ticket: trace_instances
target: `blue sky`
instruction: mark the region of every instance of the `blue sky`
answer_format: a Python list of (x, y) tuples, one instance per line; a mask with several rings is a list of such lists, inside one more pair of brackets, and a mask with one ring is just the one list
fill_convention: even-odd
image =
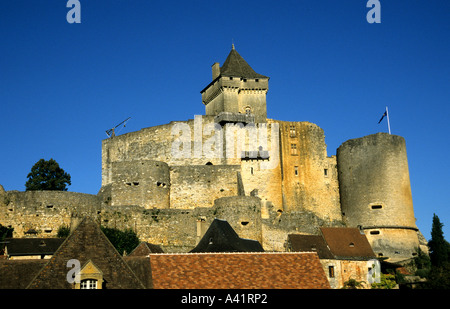
[(389, 107), (392, 134), (403, 136), (406, 140), (416, 224), (429, 240), (433, 213), (437, 214), (444, 225), (444, 237), (450, 239), (449, 183), (450, 49), (450, 0), (417, 1), (381, 0), (381, 24), (368, 24), (366, 0), (225, 1), (81, 0), (81, 24), (68, 24), (66, 0), (0, 0), (0, 184), (7, 190), (25, 191), (26, 177), (34, 163), (41, 159), (53, 158), (73, 177), (69, 191), (97, 194), (101, 185), (101, 141), (107, 137), (105, 131), (127, 118), (132, 117), (120, 134), (176, 120), (187, 120), (204, 113), (200, 92), (211, 80), (211, 66), (215, 61), (223, 63), (234, 41), (236, 49), (258, 73), (271, 76), (267, 100), (269, 118), (291, 121), (310, 121), (324, 128), (329, 155), (335, 155), (340, 144), (347, 140), (379, 132), (387, 132), (386, 120), (378, 124), (385, 107)]

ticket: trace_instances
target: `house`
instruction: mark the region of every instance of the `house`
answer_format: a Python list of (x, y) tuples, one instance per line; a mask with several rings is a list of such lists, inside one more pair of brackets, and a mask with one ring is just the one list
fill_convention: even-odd
[(374, 253), (365, 235), (361, 233), (359, 229), (355, 228), (320, 228), (320, 235), (300, 235), (292, 234), (288, 236), (288, 245), (289, 251), (298, 252), (312, 251), (317, 253), (323, 268), (326, 274), (331, 287), (336, 289), (343, 287), (345, 282), (351, 279), (362, 282), (364, 287), (370, 287), (370, 283), (379, 282), (381, 272), (380, 263), (376, 258)]
[(212, 252), (264, 252), (262, 245), (258, 241), (254, 240), (240, 238), (231, 226), (226, 220), (214, 219), (210, 226), (196, 247), (190, 251), (191, 253)]
[(6, 238), (4, 242), (4, 254), (7, 259), (49, 259), (64, 241), (64, 238)]
[(0, 288), (54, 289), (72, 289), (76, 288), (85, 289), (145, 289), (151, 280), (143, 280), (149, 272), (137, 276), (103, 233), (98, 224), (89, 218), (85, 218), (62, 243), (49, 260), (40, 259), (20, 260), (6, 260), (0, 261)]
[[(290, 252), (278, 253), (260, 252), (224, 252), (171, 254), (167, 253), (153, 253), (161, 250), (156, 246), (143, 242), (128, 256), (123, 257), (114, 247), (101, 230), (99, 224), (90, 218), (84, 218), (69, 235), (49, 259), (0, 260), (0, 288), (5, 289), (173, 289), (324, 289), (331, 288), (316, 252)], [(262, 249), (254, 242), (240, 239), (225, 221), (217, 221), (211, 227), (205, 239), (212, 238), (214, 243), (217, 239), (217, 247), (206, 244), (205, 248), (224, 249)], [(232, 237), (221, 236), (221, 232), (231, 235)]]
[(164, 253), (164, 252), (160, 246), (146, 242), (140, 242), (140, 243), (129, 255), (128, 253), (128, 257), (139, 256), (147, 256), (152, 253)]

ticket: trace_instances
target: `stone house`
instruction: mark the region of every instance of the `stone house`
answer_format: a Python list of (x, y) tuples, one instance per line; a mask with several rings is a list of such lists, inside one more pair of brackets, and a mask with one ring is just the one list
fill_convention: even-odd
[(318, 254), (320, 261), (332, 289), (338, 289), (343, 287), (345, 282), (352, 279), (363, 283), (363, 287), (370, 288), (370, 283), (379, 282), (381, 271), (380, 263), (377, 259), (366, 237), (356, 228), (321, 228), (321, 235), (300, 235), (292, 234), (288, 236), (288, 247), (290, 251), (297, 252), (313, 251)]

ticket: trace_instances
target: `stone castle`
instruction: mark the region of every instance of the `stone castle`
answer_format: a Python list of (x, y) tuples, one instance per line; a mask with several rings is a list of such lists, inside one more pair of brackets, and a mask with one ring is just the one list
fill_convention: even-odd
[(215, 218), (227, 220), (240, 237), (258, 240), (266, 251), (288, 251), (288, 234), (318, 234), (320, 227), (358, 227), (367, 237), (376, 255), (394, 261), (406, 260), (415, 256), (419, 247), (426, 248), (424, 240), (415, 223), (405, 142), (404, 138), (386, 133), (378, 133), (344, 142), (331, 157), (327, 155), (324, 132), (319, 126), (309, 122), (289, 122), (267, 118), (266, 99), (269, 77), (256, 73), (233, 47), (223, 65), (215, 62), (212, 66), (212, 81), (200, 92), (206, 113), (185, 121), (178, 121), (108, 138), (102, 142), (102, 186), (97, 195), (69, 192), (43, 191), (4, 191), (0, 185), (0, 224), (14, 228), (14, 237), (41, 236), (55, 237), (59, 227), (72, 225), (82, 216), (91, 216), (104, 226), (133, 229), (141, 240), (160, 245), (167, 252), (187, 252), (195, 247)]

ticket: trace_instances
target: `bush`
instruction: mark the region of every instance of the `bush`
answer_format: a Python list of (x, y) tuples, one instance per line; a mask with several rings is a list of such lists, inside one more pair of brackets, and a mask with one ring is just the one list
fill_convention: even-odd
[(126, 229), (125, 231), (121, 231), (115, 228), (101, 227), (101, 229), (106, 236), (110, 241), (119, 253), (124, 255), (131, 252), (141, 242), (134, 231), (130, 229)]
[(384, 274), (382, 273), (380, 277), (380, 283), (373, 283), (371, 286), (372, 289), (391, 289), (395, 288), (397, 284), (395, 275), (391, 274)]

